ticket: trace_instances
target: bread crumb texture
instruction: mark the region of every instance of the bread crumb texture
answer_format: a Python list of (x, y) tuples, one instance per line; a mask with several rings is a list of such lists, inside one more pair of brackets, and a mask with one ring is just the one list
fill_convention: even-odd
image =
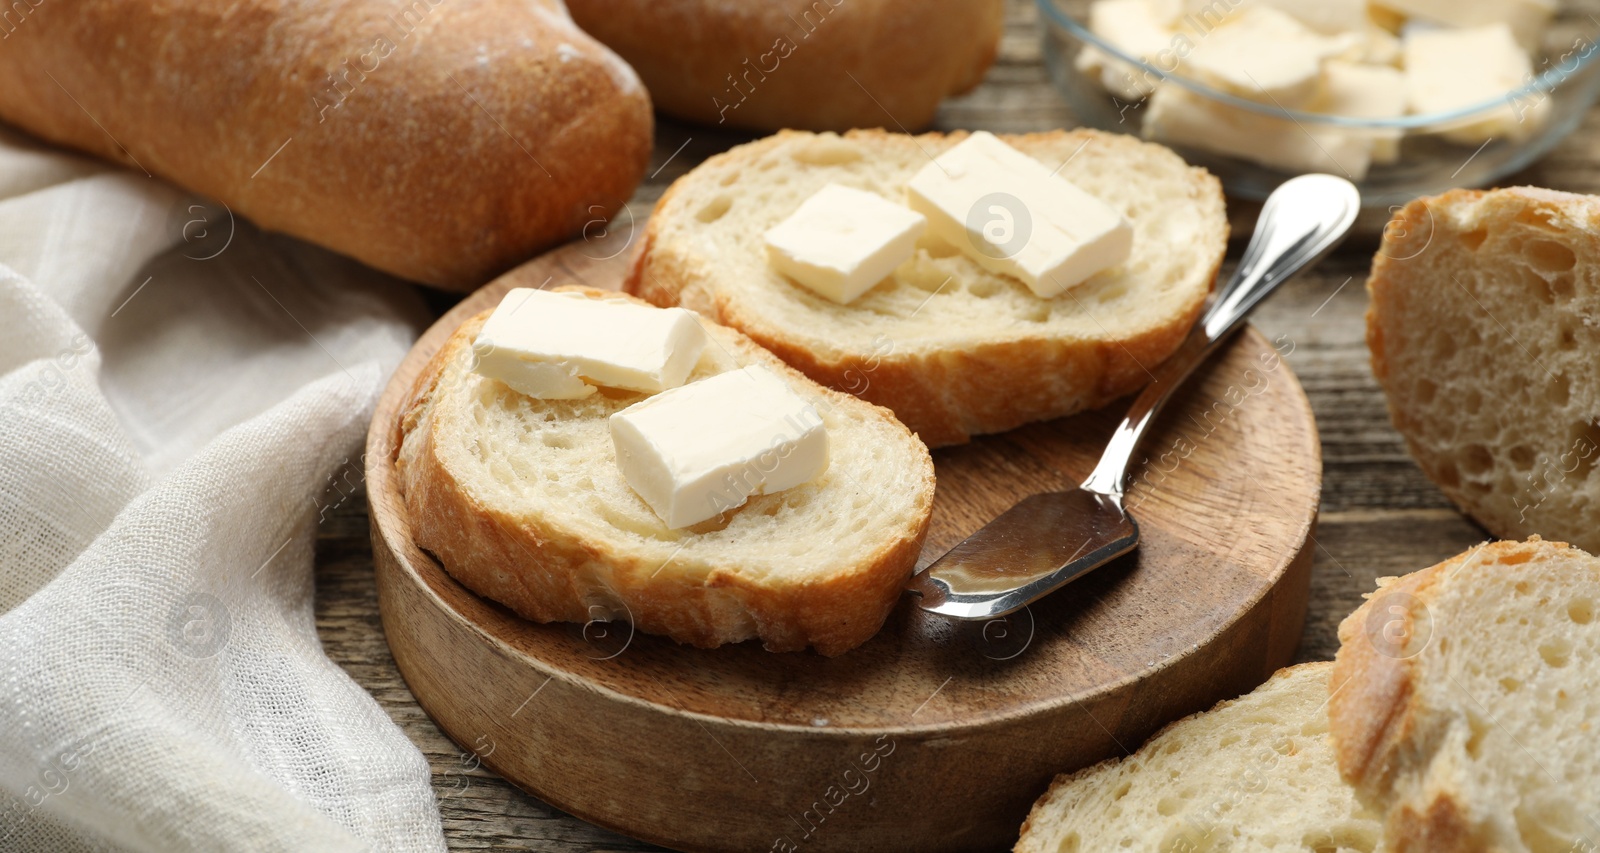
[(1537, 534), (1600, 550), (1600, 327), (1600, 198), (1528, 188), (1489, 191), (1456, 191), (1410, 203), (1389, 225), (1371, 273), (1368, 336), (1374, 373), (1386, 394), (1392, 419), (1423, 471), (1453, 501), (1498, 537), (1518, 539)]
[(1388, 578), (1342, 626), (1329, 715), (1340, 768), (1363, 802), (1384, 812), (1386, 848), (1397, 853), (1491, 851), (1510, 853), (1579, 853), (1600, 849), (1600, 756), (1594, 748), (1600, 712), (1600, 627), (1595, 618), (1600, 596), (1600, 561), (1575, 547), (1534, 537), (1525, 542), (1497, 542), (1480, 546), (1434, 567), (1398, 579)]
[(1319, 662), (1285, 669), (1250, 694), (1172, 724), (1127, 758), (1109, 761), (1059, 778), (1031, 810), (1015, 853), (1107, 853), (1112, 850), (1151, 853), (1291, 853), (1372, 853), (1379, 849), (1380, 824), (1376, 815), (1356, 802), (1353, 791), (1339, 779), (1328, 738), (1325, 708), (1331, 663)]

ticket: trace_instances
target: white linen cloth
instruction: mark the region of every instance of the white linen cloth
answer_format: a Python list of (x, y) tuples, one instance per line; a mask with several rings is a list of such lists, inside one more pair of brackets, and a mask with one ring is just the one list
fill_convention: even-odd
[(371, 698), (322, 652), (312, 619), (312, 550), (320, 503), (337, 497), (329, 477), (358, 480), (365, 429), (382, 384), (416, 337), (423, 311), (413, 288), (326, 252), (257, 230), (146, 175), (55, 152), (0, 130), (0, 851), (431, 851), (445, 849), (425, 759)]

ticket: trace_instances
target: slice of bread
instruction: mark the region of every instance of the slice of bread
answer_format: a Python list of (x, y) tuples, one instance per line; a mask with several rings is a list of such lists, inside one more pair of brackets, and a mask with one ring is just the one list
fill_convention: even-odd
[(1029, 814), (1015, 853), (1101, 853), (1105, 851), (1136, 851), (1152, 853), (1249, 853), (1325, 851), (1329, 853), (1371, 853), (1378, 848), (1380, 826), (1376, 814), (1359, 806), (1352, 790), (1339, 779), (1327, 733), (1326, 703), (1331, 662), (1317, 662), (1284, 669), (1252, 693), (1169, 725), (1132, 755), (1058, 777)]
[[(615, 459), (607, 418), (645, 396), (606, 388), (582, 400), (538, 400), (472, 372), (472, 342), (489, 311), (464, 322), (423, 372), (402, 422), (396, 470), (416, 539), (462, 584), (532, 620), (584, 622), (606, 617), (630, 619), (636, 629), (705, 648), (759, 637), (770, 651), (800, 650), (808, 646), (834, 656), (865, 642), (881, 627), (914, 567), (929, 522), (935, 477), (927, 449), (886, 410), (816, 385), (734, 330), (704, 322), (709, 340), (689, 381), (754, 364), (767, 365), (817, 407), (829, 436), (830, 465), (817, 479), (781, 492), (754, 496), (744, 506), (690, 528), (670, 530), (626, 484)], [(596, 299), (631, 299), (625, 295), (584, 288), (566, 288)]]
[(1219, 182), (1162, 146), (1087, 129), (1001, 137), (1128, 217), (1136, 230), (1130, 259), (1053, 299), (1040, 299), (1018, 280), (989, 272), (949, 244), (928, 236), (894, 274), (848, 306), (834, 303), (770, 270), (762, 235), (831, 181), (903, 202), (906, 183), (934, 157), (966, 137), (966, 133), (913, 135), (854, 130), (842, 136), (786, 131), (713, 157), (674, 183), (655, 208), (626, 289), (660, 306), (681, 305), (739, 329), (818, 382), (888, 407), (931, 447), (1097, 407), (1136, 390), (1150, 379), (1149, 369), (1172, 353), (1198, 316), (1225, 252), (1228, 229)]
[(1487, 192), (1459, 190), (1409, 203), (1387, 228), (1369, 280), (1368, 340), (1374, 373), (1387, 396), (1391, 418), (1422, 469), (1449, 498), (1498, 537), (1519, 539), (1536, 533), (1600, 551), (1600, 371), (1600, 198), (1526, 188)]
[(1509, 853), (1579, 853), (1600, 849), (1600, 759), (1593, 748), (1600, 721), (1600, 561), (1578, 549), (1534, 537), (1526, 541), (1485, 544), (1438, 565), (1397, 579), (1385, 577), (1366, 603), (1342, 623), (1329, 716), (1338, 765), (1361, 799), (1386, 812), (1385, 837), (1391, 853), (1498, 851)]

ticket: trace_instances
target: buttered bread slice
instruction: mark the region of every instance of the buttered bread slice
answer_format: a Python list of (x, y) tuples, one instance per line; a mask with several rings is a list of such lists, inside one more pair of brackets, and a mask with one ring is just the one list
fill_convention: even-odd
[[(929, 227), (909, 260), (849, 304), (840, 304), (779, 273), (769, 264), (764, 235), (830, 183), (875, 194), (904, 205), (911, 180), (934, 159), (969, 137), (964, 133), (913, 136), (875, 131), (823, 134), (783, 132), (715, 156), (676, 182), (656, 206), (626, 288), (659, 306), (681, 305), (743, 332), (815, 380), (889, 408), (931, 447), (1104, 405), (1143, 386), (1151, 369), (1177, 347), (1201, 310), (1225, 251), (1228, 229), (1219, 182), (1162, 146), (1089, 129), (1000, 138), (1125, 217), (1134, 232), (1128, 258), (1051, 298), (1043, 298), (1014, 276), (990, 270)], [(1007, 245), (1029, 239), (1030, 217), (1025, 206), (1001, 193), (980, 203), (968, 225)]]
[[(464, 322), (429, 364), (401, 421), (397, 473), (417, 544), (435, 555), (450, 574), (467, 587), (534, 621), (589, 622), (599, 614), (631, 621), (636, 629), (704, 648), (756, 638), (773, 652), (813, 648), (832, 656), (862, 644), (880, 628), (915, 565), (929, 521), (934, 489), (933, 467), (927, 449), (886, 410), (813, 383), (734, 330), (701, 320), (707, 339), (687, 383), (751, 366), (764, 367), (814, 407), (827, 433), (828, 466), (809, 481), (769, 494), (758, 494), (717, 518), (679, 529), (670, 528), (627, 483), (616, 459), (610, 417), (651, 395), (604, 386), (580, 399), (535, 399), (475, 371), (474, 343), (490, 311)], [(583, 288), (559, 288), (592, 299), (638, 301), (621, 294)]]

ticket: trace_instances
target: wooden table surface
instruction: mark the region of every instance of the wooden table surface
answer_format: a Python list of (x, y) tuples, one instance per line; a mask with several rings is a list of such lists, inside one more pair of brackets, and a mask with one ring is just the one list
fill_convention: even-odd
[[(1357, 235), (1315, 270), (1286, 286), (1257, 311), (1252, 322), (1269, 337), (1293, 346), (1287, 358), (1310, 398), (1321, 434), (1324, 470), (1322, 505), (1316, 536), (1312, 597), (1299, 660), (1330, 659), (1337, 647), (1335, 628), (1378, 578), (1426, 567), (1488, 537), (1483, 530), (1461, 516), (1413, 463), (1387, 417), (1384, 400), (1371, 375), (1364, 338), (1365, 280), (1377, 235)], [(364, 496), (359, 490), (328, 515), (318, 532), (316, 620), (327, 653), (367, 689), (428, 757), (451, 850), (640, 851), (658, 849), (581, 822), (517, 790), (471, 760), (471, 756), (444, 737), (419, 708), (398, 673), (386, 645), (378, 617)], [(1037, 14), (1030, 0), (1011, 0), (1000, 57), (979, 89), (944, 104), (935, 129), (979, 128), (1002, 132), (1024, 132), (1074, 126), (1073, 118), (1047, 81), (1041, 60)], [(629, 204), (633, 212), (646, 213), (666, 186), (701, 160), (749, 138), (661, 120), (650, 176)], [(1600, 193), (1600, 116), (1591, 110), (1579, 130), (1539, 164), (1504, 182)], [(434, 296), (435, 307), (442, 311), (450, 301)], [(1236, 241), (1229, 258), (1236, 258), (1243, 245)]]

